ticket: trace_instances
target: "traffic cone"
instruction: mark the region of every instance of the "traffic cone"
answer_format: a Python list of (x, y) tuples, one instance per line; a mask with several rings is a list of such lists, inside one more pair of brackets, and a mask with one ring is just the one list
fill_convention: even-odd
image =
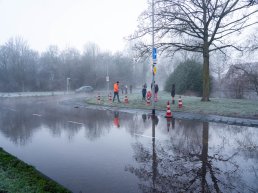
[(147, 97), (146, 104), (148, 106), (151, 104), (150, 99), (151, 98)]
[(147, 97), (146, 104), (148, 107), (151, 103), (150, 101), (151, 99), (151, 95), (152, 97), (151, 91), (148, 91), (147, 93)]
[(180, 95), (178, 102), (178, 108), (182, 108), (183, 106), (182, 100)]
[(171, 118), (172, 117), (172, 113), (171, 113), (169, 101), (167, 103), (167, 110), (165, 118), (166, 117), (167, 118)]
[(128, 99), (127, 95), (125, 95), (124, 102), (126, 104), (128, 104)]

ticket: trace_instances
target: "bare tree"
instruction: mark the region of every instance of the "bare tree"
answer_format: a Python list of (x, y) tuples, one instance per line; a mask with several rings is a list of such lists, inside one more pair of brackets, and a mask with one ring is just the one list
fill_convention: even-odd
[(251, 47), (251, 51), (257, 51), (258, 49), (258, 35), (255, 34), (253, 40)]
[[(155, 22), (154, 26), (156, 45), (155, 45), (161, 53), (163, 52), (172, 54), (178, 51), (183, 50), (201, 53), (203, 57), (203, 92), (202, 101), (209, 101), (209, 83), (210, 53), (219, 49), (222, 53), (224, 48), (233, 48), (240, 50), (236, 43), (230, 37), (234, 34), (239, 33), (246, 28), (258, 23), (257, 20), (250, 20), (258, 13), (258, 9), (255, 9), (256, 4), (254, 2), (237, 0), (155, 0)], [(152, 29), (150, 23), (152, 14), (150, 9), (141, 14), (139, 28), (131, 38), (132, 39), (142, 38), (151, 33)], [(134, 47), (143, 55), (151, 51), (151, 45), (142, 42)]]
[(258, 64), (256, 63), (248, 63), (246, 64), (242, 64), (234, 65), (233, 67), (237, 70), (241, 71), (248, 81), (250, 86), (249, 88), (252, 90), (254, 90), (258, 96), (258, 68), (257, 70)]
[(34, 90), (35, 88), (36, 68), (38, 56), (38, 53), (30, 49), (26, 41), (24, 41), (20, 36), (15, 38), (11, 38), (5, 45), (1, 46), (0, 53), (0, 69), (1, 73), (0, 73), (3, 77), (0, 78), (1, 81), (0, 86), (1, 91), (23, 91)]
[(247, 84), (247, 80), (243, 73), (235, 68), (234, 69), (234, 65), (231, 65), (228, 71), (222, 81), (225, 85), (223, 86), (226, 88), (226, 92), (227, 96), (240, 99), (244, 97), (244, 91)]

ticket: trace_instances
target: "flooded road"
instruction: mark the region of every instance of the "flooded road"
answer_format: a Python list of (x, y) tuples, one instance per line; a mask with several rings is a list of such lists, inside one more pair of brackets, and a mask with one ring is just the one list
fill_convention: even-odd
[(78, 108), (72, 106), (60, 105), (58, 98), (38, 97), (39, 98), (0, 99), (0, 147), (19, 158), (74, 192), (101, 193), (110, 193), (183, 192), (258, 192), (258, 128), (214, 123), (178, 120), (172, 119), (168, 120), (163, 117), (152, 117), (146, 114), (138, 113), (133, 114), (116, 111), (106, 111)]

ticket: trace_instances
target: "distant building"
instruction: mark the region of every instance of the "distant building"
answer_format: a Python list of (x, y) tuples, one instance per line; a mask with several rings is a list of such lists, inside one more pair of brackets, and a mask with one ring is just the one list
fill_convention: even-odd
[(231, 65), (225, 76), (222, 79), (219, 84), (219, 90), (218, 88), (213, 91), (212, 95), (215, 97), (235, 98), (239, 98), (239, 99), (243, 98), (250, 99), (258, 99), (258, 62), (253, 62), (255, 63), (244, 63)]

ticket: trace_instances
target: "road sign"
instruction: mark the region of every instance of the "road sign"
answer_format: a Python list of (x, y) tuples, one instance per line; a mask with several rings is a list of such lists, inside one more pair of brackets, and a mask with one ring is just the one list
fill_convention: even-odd
[(152, 59), (155, 60), (157, 59), (157, 52), (156, 48), (153, 48), (152, 53)]
[(156, 74), (157, 70), (156, 66), (154, 66), (153, 71), (154, 74)]
[(106, 76), (106, 81), (109, 82), (109, 76)]

